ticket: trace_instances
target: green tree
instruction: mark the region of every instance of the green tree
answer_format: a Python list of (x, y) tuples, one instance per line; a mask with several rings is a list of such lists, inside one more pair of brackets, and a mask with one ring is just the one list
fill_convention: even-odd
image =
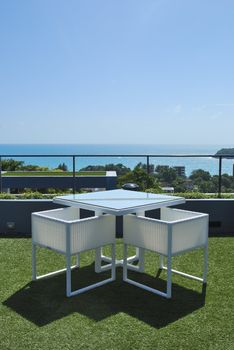
[(185, 179), (178, 177), (172, 182), (172, 187), (174, 187), (174, 191), (177, 192), (187, 192), (188, 188), (187, 190), (187, 183), (186, 179)]
[(67, 171), (68, 171), (68, 169), (67, 165), (63, 162), (64, 163), (60, 163), (57, 168), (58, 170)]
[(221, 184), (222, 188), (222, 192), (229, 192), (229, 193), (234, 191), (234, 177), (232, 176), (227, 175), (229, 174), (224, 174), (222, 175)]
[(47, 167), (42, 167), (37, 165), (33, 165), (29, 164), (30, 165), (22, 165), (19, 169), (19, 170), (26, 171), (47, 171), (50, 169)]
[(201, 179), (202, 180), (207, 181), (211, 180), (211, 176), (209, 172), (207, 171), (205, 171), (201, 169), (198, 169), (193, 171), (189, 178), (193, 180)]
[[(140, 162), (136, 165), (135, 169), (136, 168), (140, 168), (147, 172), (147, 164)], [(154, 173), (154, 164), (149, 164), (149, 173)]]
[(176, 170), (171, 167), (163, 166), (157, 166), (156, 169), (157, 176), (159, 180), (159, 181), (169, 183), (167, 184), (172, 184), (172, 182), (176, 180), (177, 176)]
[(3, 159), (1, 163), (2, 165), (2, 170), (5, 171), (11, 171), (20, 170), (20, 169), (24, 163), (23, 161), (17, 161), (13, 159)]
[(215, 188), (214, 184), (212, 181), (212, 177), (210, 173), (209, 172), (202, 169), (198, 169), (193, 171), (189, 178), (193, 181), (193, 183), (198, 189), (198, 191), (205, 193), (211, 193), (216, 192), (217, 188)]
[(89, 165), (81, 169), (81, 171), (116, 171), (117, 175), (122, 175), (126, 174), (131, 171), (131, 169), (120, 163), (116, 164), (110, 163), (111, 164), (101, 165)]
[(117, 175), (122, 175), (127, 173), (132, 170), (121, 163), (116, 164), (110, 163), (112, 164), (108, 164), (105, 166), (105, 170), (108, 171), (116, 171)]
[(119, 177), (118, 178), (118, 184), (120, 187), (124, 184), (129, 182), (136, 183), (139, 187), (141, 191), (145, 191), (148, 188), (152, 188), (158, 185), (156, 179), (141, 168), (137, 167), (132, 171), (131, 171), (126, 174)]

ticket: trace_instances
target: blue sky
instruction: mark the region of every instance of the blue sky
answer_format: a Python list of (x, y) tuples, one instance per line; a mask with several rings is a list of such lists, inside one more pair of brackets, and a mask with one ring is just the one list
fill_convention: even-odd
[(92, 143), (225, 144), (233, 144), (234, 129), (234, 0), (221, 0), (63, 0), (1, 0), (0, 8), (0, 143)]

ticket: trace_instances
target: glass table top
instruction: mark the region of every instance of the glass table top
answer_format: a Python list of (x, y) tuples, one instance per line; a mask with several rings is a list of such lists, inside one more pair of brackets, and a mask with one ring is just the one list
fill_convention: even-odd
[(82, 194), (75, 194), (62, 196), (58, 196), (54, 198), (54, 202), (70, 206), (76, 206), (87, 209), (94, 210), (100, 209), (107, 213), (112, 213), (116, 215), (121, 215), (139, 210), (149, 210), (159, 208), (163, 206), (167, 206), (179, 204), (184, 203), (185, 199), (182, 197), (171, 196), (163, 194), (157, 194), (142, 192), (132, 191), (120, 189), (104, 191), (86, 193)]

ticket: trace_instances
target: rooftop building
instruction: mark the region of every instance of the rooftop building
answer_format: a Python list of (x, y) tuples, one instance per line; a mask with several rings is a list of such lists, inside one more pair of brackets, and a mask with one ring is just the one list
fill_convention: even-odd
[(186, 176), (185, 171), (185, 166), (174, 166), (173, 169), (175, 169), (177, 173), (177, 176), (181, 176), (182, 177)]

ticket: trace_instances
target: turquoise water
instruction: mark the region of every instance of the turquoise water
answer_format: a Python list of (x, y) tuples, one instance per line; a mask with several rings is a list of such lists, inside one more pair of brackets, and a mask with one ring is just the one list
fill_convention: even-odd
[[(203, 155), (213, 155), (220, 149), (225, 147), (234, 147), (233, 145), (157, 145), (142, 145), (138, 144), (132, 145), (120, 145), (70, 144), (0, 144), (0, 154), (5, 156), (22, 154), (27, 155), (33, 154), (38, 155), (89, 155), (96, 154), (119, 155), (123, 154), (132, 155), (156, 154), (161, 155), (171, 154), (190, 155), (196, 154)], [(188, 177), (192, 171), (199, 168), (208, 171), (213, 175), (218, 174), (218, 160), (211, 157), (203, 158), (171, 158), (164, 157), (160, 158), (151, 158), (149, 162), (156, 165), (185, 166), (186, 174)], [(88, 165), (103, 165), (109, 163), (121, 163), (132, 168), (140, 161), (146, 163), (146, 157), (141, 157), (137, 158), (129, 157), (114, 156), (110, 157), (76, 157), (76, 168), (78, 170)], [(72, 167), (72, 158), (58, 156), (53, 158), (41, 157), (37, 158), (33, 157), (24, 157), (14, 158), (22, 160), (27, 164), (37, 164), (41, 166), (47, 166), (51, 168), (57, 167), (59, 163), (65, 162), (71, 171)], [(223, 160), (223, 164), (222, 168), (223, 172), (232, 175), (233, 169), (234, 159)]]

